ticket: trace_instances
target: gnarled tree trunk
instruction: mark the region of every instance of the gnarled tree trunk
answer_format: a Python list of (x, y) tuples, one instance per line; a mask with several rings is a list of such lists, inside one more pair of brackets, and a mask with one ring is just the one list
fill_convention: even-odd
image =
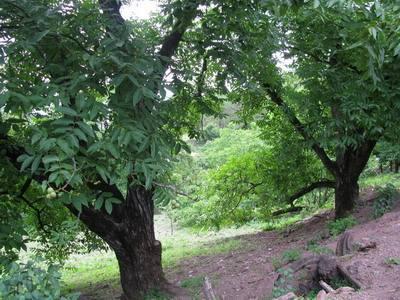
[(96, 210), (92, 208), (83, 208), (80, 218), (85, 225), (91, 230), (100, 236), (115, 252), (119, 267), (121, 284), (123, 292), (122, 299), (129, 300), (142, 299), (149, 290), (155, 288), (162, 288), (166, 286), (166, 281), (162, 270), (161, 257), (161, 243), (155, 239), (153, 216), (154, 218), (154, 207), (152, 197), (152, 191), (148, 191), (142, 186), (129, 187), (125, 202), (113, 206), (113, 210), (111, 215), (107, 214), (104, 210)]
[(336, 177), (335, 192), (335, 217), (338, 218), (344, 217), (345, 215), (353, 209), (358, 199), (359, 193), (358, 177), (356, 178), (352, 178), (345, 175)]
[(359, 196), (359, 187), (358, 183), (359, 177), (366, 165), (374, 147), (375, 147), (377, 140), (366, 140), (356, 148), (348, 147), (342, 151), (338, 151), (336, 159), (337, 170), (335, 174), (335, 217), (339, 218), (343, 217), (354, 208)]

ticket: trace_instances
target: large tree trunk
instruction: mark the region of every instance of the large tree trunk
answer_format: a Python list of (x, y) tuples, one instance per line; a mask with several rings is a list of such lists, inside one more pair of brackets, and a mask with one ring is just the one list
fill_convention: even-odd
[(104, 210), (96, 210), (92, 208), (83, 208), (80, 218), (86, 225), (91, 230), (100, 236), (115, 252), (119, 267), (120, 273), (120, 279), (123, 292), (122, 299), (127, 300), (143, 299), (146, 292), (154, 288), (165, 288), (167, 283), (162, 270), (161, 257), (161, 243), (155, 239), (153, 218), (154, 216), (154, 207), (152, 197), (152, 192), (140, 186), (136, 186), (129, 188), (126, 199), (123, 203), (113, 206), (113, 210), (111, 215), (107, 214)]
[(336, 183), (335, 186), (335, 217), (340, 218), (346, 216), (355, 207), (359, 194), (359, 189), (358, 180), (367, 163), (373, 149), (376, 143), (376, 140), (367, 140), (356, 148), (350, 147), (346, 149), (337, 151), (336, 163), (337, 165), (337, 172), (334, 174)]
[(335, 218), (339, 218), (343, 217), (353, 209), (358, 199), (359, 193), (358, 177), (356, 178), (352, 178), (349, 176), (344, 175), (336, 177), (335, 194)]
[(144, 293), (153, 288), (158, 288), (165, 284), (164, 276), (161, 263), (161, 243), (155, 239), (153, 218), (154, 214), (154, 209), (152, 197), (152, 193), (141, 187), (133, 189), (129, 189), (125, 205), (122, 229), (123, 235), (116, 238), (116, 245), (113, 246), (119, 264), (121, 284), (124, 294), (122, 298), (127, 300), (138, 299), (142, 298)]

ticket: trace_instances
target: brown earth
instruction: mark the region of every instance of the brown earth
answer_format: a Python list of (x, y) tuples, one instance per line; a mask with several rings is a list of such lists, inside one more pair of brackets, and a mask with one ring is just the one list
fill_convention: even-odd
[[(319, 246), (329, 248), (334, 253), (338, 237), (330, 237), (327, 228), (327, 223), (333, 219), (333, 212), (326, 212), (314, 216), (293, 225), (281, 231), (262, 232), (235, 237), (233, 239), (240, 239), (244, 247), (230, 253), (208, 256), (199, 256), (184, 260), (177, 266), (172, 269), (166, 270), (166, 275), (169, 282), (178, 287), (188, 279), (209, 277), (215, 293), (218, 299), (258, 299), (263, 300), (270, 299), (274, 283), (278, 275), (272, 264), (273, 259), (279, 257), (286, 249), (299, 249), (304, 255), (309, 254), (306, 243), (317, 238)], [(363, 289), (340, 299), (359, 300), (400, 300), (400, 265), (385, 263), (390, 258), (400, 258), (400, 202), (391, 212), (376, 220), (372, 218), (372, 207), (376, 192), (372, 189), (367, 189), (361, 195), (361, 200), (353, 215), (359, 224), (349, 230), (356, 241), (376, 242), (376, 248), (363, 252), (357, 252), (340, 258), (341, 262), (353, 276), (363, 284)], [(176, 299), (205, 299), (203, 292), (194, 296), (189, 296), (190, 290), (183, 290), (178, 288), (173, 290), (182, 296), (176, 296)], [(89, 294), (85, 294), (80, 299), (95, 299)]]
[[(271, 295), (275, 279), (279, 275), (273, 270), (272, 259), (279, 256), (284, 251), (290, 249), (298, 249), (305, 254), (307, 242), (318, 237), (326, 238), (320, 241), (319, 245), (335, 250), (337, 237), (328, 237), (327, 222), (333, 219), (333, 213), (328, 212), (311, 217), (296, 224), (281, 232), (271, 231), (237, 237), (242, 240), (247, 247), (228, 254), (194, 257), (181, 262), (176, 269), (167, 271), (167, 276), (170, 282), (179, 286), (182, 280), (198, 276), (208, 276), (211, 280), (217, 299), (266, 299)], [(363, 192), (360, 198), (363, 199), (355, 211), (354, 216), (359, 224), (350, 230), (355, 240), (365, 240), (377, 242), (377, 247), (366, 252), (357, 252), (341, 259), (342, 263), (349, 271), (355, 277), (364, 285), (363, 289), (346, 297), (346, 299), (365, 300), (371, 299), (390, 300), (400, 299), (400, 265), (386, 264), (387, 259), (392, 257), (400, 258), (400, 204), (391, 212), (376, 220), (372, 219), (372, 206), (375, 195), (374, 190), (370, 189)], [(205, 295), (198, 296), (203, 299)]]

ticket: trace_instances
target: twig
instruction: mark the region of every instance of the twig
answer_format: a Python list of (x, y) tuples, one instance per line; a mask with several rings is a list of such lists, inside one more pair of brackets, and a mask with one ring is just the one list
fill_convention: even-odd
[(206, 275), (204, 278), (204, 293), (207, 300), (217, 300), (217, 297), (216, 297), (212, 287), (212, 285), (209, 278)]

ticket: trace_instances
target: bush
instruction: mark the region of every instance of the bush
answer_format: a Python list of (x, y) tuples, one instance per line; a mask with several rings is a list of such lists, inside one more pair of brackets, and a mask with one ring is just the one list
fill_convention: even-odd
[(5, 274), (3, 274), (0, 284), (0, 299), (14, 300), (27, 299), (46, 299), (50, 300), (57, 299), (78, 299), (79, 295), (75, 294), (65, 296), (61, 296), (60, 279), (59, 267), (55, 266), (50, 266), (46, 269), (39, 266), (40, 261), (36, 260), (37, 261), (30, 261), (25, 264), (18, 264), (14, 262), (10, 264)]
[(336, 236), (340, 234), (349, 228), (350, 228), (357, 224), (357, 223), (356, 219), (352, 216), (348, 216), (350, 217), (347, 217), (331, 221), (328, 224), (329, 233), (334, 236)]
[(378, 189), (378, 196), (374, 203), (373, 210), (373, 214), (374, 218), (376, 218), (380, 217), (384, 214), (392, 209), (394, 205), (397, 200), (398, 194), (398, 192), (394, 185), (390, 184), (388, 184), (384, 187), (382, 187)]
[(285, 251), (284, 251), (280, 257), (278, 258), (272, 258), (271, 262), (275, 270), (279, 269), (280, 268), (284, 265), (297, 260), (301, 258), (302, 254), (301, 253), (298, 249), (290, 249)]
[(293, 277), (293, 270), (289, 268), (290, 269), (280, 269), (277, 271), (280, 275), (280, 278), (277, 280), (275, 285), (272, 291), (272, 297), (275, 298), (279, 297), (288, 293), (294, 291), (294, 287), (290, 284), (290, 282)]

